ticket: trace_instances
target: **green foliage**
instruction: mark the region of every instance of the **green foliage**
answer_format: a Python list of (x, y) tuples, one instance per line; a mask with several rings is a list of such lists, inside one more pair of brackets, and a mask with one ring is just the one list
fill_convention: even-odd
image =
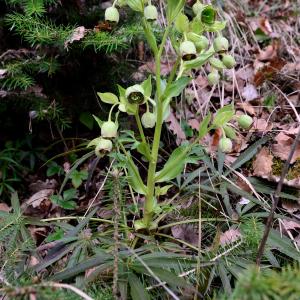
[(299, 283), (300, 277), (300, 268), (298, 264), (294, 264), (296, 265), (283, 267), (283, 268), (280, 272), (273, 270), (260, 270), (256, 267), (250, 267), (242, 273), (231, 296), (218, 298), (218, 299), (239, 300), (243, 300), (284, 299), (294, 300), (299, 299), (300, 291)]

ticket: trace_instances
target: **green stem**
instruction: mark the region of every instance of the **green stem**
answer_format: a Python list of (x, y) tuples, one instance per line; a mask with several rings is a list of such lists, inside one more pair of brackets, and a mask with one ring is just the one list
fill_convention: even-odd
[(147, 144), (147, 143), (144, 133), (143, 128), (141, 122), (140, 115), (139, 117), (138, 110), (135, 114), (136, 124), (137, 122), (139, 132), (143, 143)]
[(161, 56), (170, 31), (170, 26), (168, 26), (165, 31), (162, 40), (158, 53), (155, 55), (156, 75), (156, 84), (157, 106), (157, 120), (155, 130), (154, 137), (151, 154), (152, 158), (149, 164), (148, 174), (147, 179), (147, 193), (144, 208), (144, 216), (143, 220), (146, 228), (149, 228), (152, 220), (153, 214), (154, 199), (155, 179), (155, 175), (158, 155), (163, 119), (162, 93), (161, 82)]

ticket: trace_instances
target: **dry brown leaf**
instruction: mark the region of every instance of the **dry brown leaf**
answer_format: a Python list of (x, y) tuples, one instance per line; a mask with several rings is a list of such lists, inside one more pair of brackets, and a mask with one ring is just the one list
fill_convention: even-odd
[(200, 123), (199, 122), (197, 119), (189, 119), (188, 122), (188, 124), (192, 129), (199, 130)]
[(254, 118), (253, 120), (253, 124), (252, 129), (253, 129), (260, 132), (266, 132), (272, 130), (273, 126), (274, 125), (270, 122), (266, 122), (268, 121), (264, 119), (260, 119)]
[(44, 200), (48, 200), (51, 195), (53, 195), (53, 194), (55, 190), (53, 189), (45, 189), (41, 190), (32, 195), (25, 203), (28, 205), (30, 205), (35, 208), (40, 206), (41, 204)]
[[(286, 161), (289, 155), (292, 145), (294, 141), (294, 136), (292, 137), (283, 132), (280, 132), (275, 138), (276, 144), (273, 144), (272, 149), (274, 156), (279, 157), (281, 160)], [(292, 158), (291, 163), (292, 164), (298, 159), (300, 159), (300, 146), (299, 144)]]
[(246, 102), (241, 102), (243, 103), (238, 103), (236, 104), (237, 108), (238, 108), (249, 114), (253, 116), (254, 114), (255, 116), (255, 110), (254, 108), (250, 103)]
[(7, 204), (5, 203), (0, 203), (0, 211), (9, 212), (11, 210)]
[(294, 222), (296, 221), (290, 221), (285, 219), (280, 221), (282, 222), (282, 223), (285, 230), (295, 230), (300, 228), (300, 223)]
[(242, 236), (239, 230), (240, 229), (230, 229), (221, 234), (220, 239), (220, 244), (221, 246), (225, 246), (234, 242), (240, 239)]
[(84, 26), (80, 26), (76, 28), (75, 28), (72, 33), (66, 41), (65, 40), (64, 47), (67, 48), (68, 48), (69, 44), (71, 44), (75, 41), (79, 41), (80, 40), (85, 36), (86, 30)]
[(256, 156), (255, 160), (253, 163), (253, 176), (268, 177), (272, 172), (273, 157), (272, 155), (266, 147), (263, 147)]
[(166, 118), (166, 123), (168, 123), (168, 128), (177, 136), (177, 140), (176, 141), (178, 145), (183, 141), (186, 140), (186, 136), (178, 121), (173, 112), (172, 111), (167, 119)]
[(197, 227), (189, 224), (184, 224), (186, 225), (176, 225), (171, 228), (172, 236), (173, 234), (174, 238), (182, 240), (187, 242), (193, 245), (198, 245), (199, 236)]
[(29, 186), (30, 191), (33, 192), (37, 192), (44, 189), (55, 189), (58, 185), (57, 181), (54, 179), (50, 179), (52, 180), (46, 179), (48, 180), (44, 181), (39, 180), (36, 182), (31, 183)]
[(0, 79), (3, 79), (4, 78), (6, 73), (7, 73), (7, 70), (5, 69), (0, 69)]
[(259, 95), (255, 86), (251, 84), (249, 84), (245, 86), (242, 92), (242, 94), (243, 98), (247, 101), (251, 101), (258, 98), (259, 96)]
[(281, 204), (283, 209), (285, 209), (288, 213), (292, 214), (299, 210), (300, 210), (300, 203), (294, 201), (292, 202), (293, 201), (282, 200), (282, 204)]

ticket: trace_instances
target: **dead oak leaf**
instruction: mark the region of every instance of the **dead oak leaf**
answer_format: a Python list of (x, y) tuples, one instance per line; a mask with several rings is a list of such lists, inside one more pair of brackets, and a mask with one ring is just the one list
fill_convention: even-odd
[[(294, 141), (294, 137), (292, 137), (283, 132), (280, 132), (275, 138), (276, 143), (272, 145), (272, 152), (275, 156), (280, 158), (281, 160), (286, 161), (288, 158), (292, 145)], [(296, 159), (300, 159), (300, 145), (298, 144), (291, 161), (291, 164), (295, 163)]]
[(259, 152), (256, 157), (254, 162), (253, 163), (253, 176), (268, 177), (272, 172), (273, 156), (266, 147), (263, 147)]
[(166, 123), (168, 123), (168, 127), (177, 137), (177, 141), (176, 139), (177, 144), (178, 144), (182, 143), (180, 142), (186, 140), (186, 136), (176, 117), (172, 111), (166, 120)]

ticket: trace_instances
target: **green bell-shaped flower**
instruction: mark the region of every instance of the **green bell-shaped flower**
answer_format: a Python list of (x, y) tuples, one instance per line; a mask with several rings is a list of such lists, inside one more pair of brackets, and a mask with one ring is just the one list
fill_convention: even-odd
[(193, 32), (189, 32), (187, 35), (188, 40), (193, 42), (196, 47), (197, 52), (202, 52), (200, 51), (205, 50), (207, 49), (209, 45), (209, 41), (205, 36), (201, 35), (199, 35)]
[(214, 24), (216, 19), (217, 13), (216, 9), (212, 6), (211, 5), (207, 5), (203, 7), (200, 14), (201, 18), (201, 22), (205, 24), (210, 25)]
[(118, 9), (113, 6), (109, 7), (105, 10), (105, 21), (107, 21), (113, 23), (118, 23), (119, 21), (120, 16), (118, 10)]
[(224, 55), (223, 56), (222, 61), (225, 66), (229, 69), (233, 68), (236, 64), (236, 62), (233, 56), (229, 55), (230, 54), (226, 54)]
[(220, 139), (219, 144), (219, 148), (222, 152), (227, 153), (231, 152), (233, 147), (232, 141), (228, 138), (224, 137)]
[(218, 36), (217, 39), (216, 37), (213, 43), (214, 50), (219, 53), (221, 52), (225, 52), (228, 51), (229, 47), (229, 43), (227, 39), (226, 38), (222, 36)]
[(243, 115), (238, 118), (238, 122), (239, 126), (243, 129), (245, 129), (245, 130), (250, 128), (253, 122), (253, 121), (252, 117), (251, 117), (247, 115)]
[(218, 84), (220, 80), (220, 76), (217, 70), (213, 70), (212, 72), (208, 74), (207, 78), (210, 85), (214, 85)]
[(96, 156), (101, 157), (105, 154), (111, 152), (113, 145), (111, 141), (107, 139), (101, 138), (99, 142), (96, 146), (95, 151)]
[(113, 138), (117, 136), (118, 127), (117, 124), (111, 121), (106, 121), (108, 122), (104, 122), (101, 127), (101, 136), (105, 138)]
[(141, 104), (145, 102), (145, 92), (142, 86), (138, 84), (132, 86), (127, 88), (125, 94), (126, 99), (127, 99), (130, 104)]
[(181, 53), (182, 60), (187, 61), (194, 59), (197, 57), (197, 51), (194, 43), (190, 41), (185, 41), (181, 43), (180, 48), (180, 55)]
[(150, 112), (147, 112), (143, 114), (141, 120), (142, 124), (144, 128), (152, 128), (154, 127), (156, 122), (156, 118), (155, 114)]
[(158, 17), (158, 13), (157, 8), (153, 5), (149, 5), (145, 7), (144, 11), (144, 15), (147, 21), (156, 21)]

